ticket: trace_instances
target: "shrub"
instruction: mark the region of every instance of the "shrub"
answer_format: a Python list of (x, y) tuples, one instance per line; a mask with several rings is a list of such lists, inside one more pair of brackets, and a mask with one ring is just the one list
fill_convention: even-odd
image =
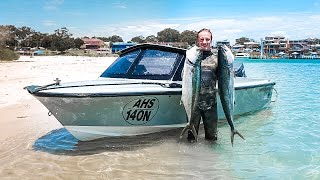
[(9, 49), (4, 47), (5, 48), (0, 47), (0, 61), (10, 61), (19, 59), (20, 55), (13, 51)]

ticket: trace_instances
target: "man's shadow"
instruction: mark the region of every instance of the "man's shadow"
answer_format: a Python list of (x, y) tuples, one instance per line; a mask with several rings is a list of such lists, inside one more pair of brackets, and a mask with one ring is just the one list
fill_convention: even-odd
[(80, 141), (73, 137), (65, 128), (61, 128), (52, 131), (41, 137), (36, 140), (33, 145), (33, 149), (36, 151), (41, 151), (53, 154), (62, 155), (71, 155), (71, 156), (95, 154), (108, 151), (132, 151), (156, 145), (168, 140), (174, 140), (179, 141), (179, 136), (181, 132), (182, 128), (166, 131), (143, 135), (124, 137), (111, 137), (101, 138), (96, 140), (86, 141)]

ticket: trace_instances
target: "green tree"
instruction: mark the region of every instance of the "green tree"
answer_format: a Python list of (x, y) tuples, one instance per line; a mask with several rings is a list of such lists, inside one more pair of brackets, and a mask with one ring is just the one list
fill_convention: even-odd
[(70, 37), (72, 36), (72, 35), (66, 27), (63, 27), (63, 28), (55, 30), (55, 32), (52, 36), (52, 48), (56, 50), (58, 50), (62, 52), (66, 51), (66, 50), (75, 46), (74, 43), (74, 39)]
[(76, 38), (74, 41), (75, 48), (81, 49), (80, 48), (84, 43), (84, 41), (79, 38)]
[(10, 40), (10, 28), (7, 26), (0, 25), (0, 47), (3, 46), (1, 47), (5, 46), (7, 41)]
[(105, 42), (108, 42), (109, 41), (108, 37), (96, 37), (96, 38), (101, 40)]
[(0, 28), (4, 29), (3, 28), (7, 29), (6, 30), (6, 33), (8, 33), (6, 37), (6, 40), (4, 41), (5, 45), (9, 46), (12, 49), (14, 49), (18, 43), (16, 39), (15, 38), (15, 33), (17, 29), (15, 26), (11, 25), (4, 25), (6, 26), (0, 25)]
[(17, 28), (16, 32), (15, 33), (15, 38), (18, 42), (18, 46), (21, 47), (26, 46), (30, 46), (31, 42), (30, 44), (30, 35), (31, 37), (34, 32), (35, 32), (32, 28), (24, 26), (23, 27)]
[(121, 37), (117, 35), (113, 35), (113, 36), (108, 37), (108, 41), (113, 43), (114, 42), (123, 42), (123, 41), (122, 37)]
[(47, 34), (43, 34), (43, 36), (41, 40), (41, 47), (43, 47), (47, 49), (51, 48), (52, 44), (53, 44), (52, 39), (52, 35), (50, 35), (46, 33)]
[(242, 37), (238, 39), (236, 39), (236, 44), (243, 45), (244, 45), (244, 42), (250, 42), (250, 39), (246, 37)]
[(194, 45), (196, 43), (197, 39), (197, 32), (193, 30), (194, 31), (186, 30), (182, 32), (180, 37), (181, 37), (180, 41), (183, 42), (187, 42), (189, 46), (190, 45)]
[(42, 40), (44, 37), (46, 35), (40, 32), (34, 32), (27, 38), (28, 44), (31, 47), (42, 47)]
[(179, 42), (180, 40), (180, 35), (179, 31), (175, 30), (176, 29), (167, 28), (157, 33), (157, 39), (161, 42)]
[(145, 43), (146, 42), (144, 37), (142, 36), (135, 36), (137, 37), (133, 37), (131, 40), (131, 42), (141, 43)]
[(156, 36), (152, 35), (148, 36), (145, 38), (146, 43), (147, 42), (158, 42), (158, 40)]

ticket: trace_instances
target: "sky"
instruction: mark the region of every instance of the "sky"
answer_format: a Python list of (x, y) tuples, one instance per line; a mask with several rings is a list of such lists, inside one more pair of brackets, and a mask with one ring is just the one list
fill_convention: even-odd
[(213, 33), (213, 41), (228, 40), (233, 44), (236, 38), (245, 37), (258, 41), (267, 36), (284, 36), (289, 39), (294, 40), (310, 38), (320, 38), (320, 0), (0, 0), (0, 25), (14, 25), (17, 27), (27, 26), (37, 31), (44, 33), (54, 33), (54, 30), (64, 27), (67, 27), (74, 37), (92, 36), (108, 37), (114, 35), (119, 35), (126, 41), (130, 41), (133, 37), (141, 35), (145, 37), (151, 35), (157, 35), (158, 32), (166, 28), (170, 28), (175, 29), (182, 33), (185, 30), (199, 30), (203, 28), (209, 28)]

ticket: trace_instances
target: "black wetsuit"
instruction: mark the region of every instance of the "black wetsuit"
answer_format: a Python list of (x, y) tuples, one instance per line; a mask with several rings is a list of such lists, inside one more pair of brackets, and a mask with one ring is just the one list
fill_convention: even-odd
[[(217, 93), (216, 84), (217, 78), (216, 73), (216, 69), (218, 61), (217, 60), (217, 56), (210, 51), (204, 52), (200, 54), (202, 60), (201, 63), (201, 85), (198, 104), (196, 109), (193, 113), (195, 114), (194, 118), (195, 118), (193, 122), (196, 122), (195, 127), (198, 134), (200, 121), (202, 117), (205, 133), (205, 138), (209, 140), (217, 140), (217, 123), (218, 121), (217, 108), (216, 91)], [(194, 140), (192, 133), (188, 133), (188, 140)]]

